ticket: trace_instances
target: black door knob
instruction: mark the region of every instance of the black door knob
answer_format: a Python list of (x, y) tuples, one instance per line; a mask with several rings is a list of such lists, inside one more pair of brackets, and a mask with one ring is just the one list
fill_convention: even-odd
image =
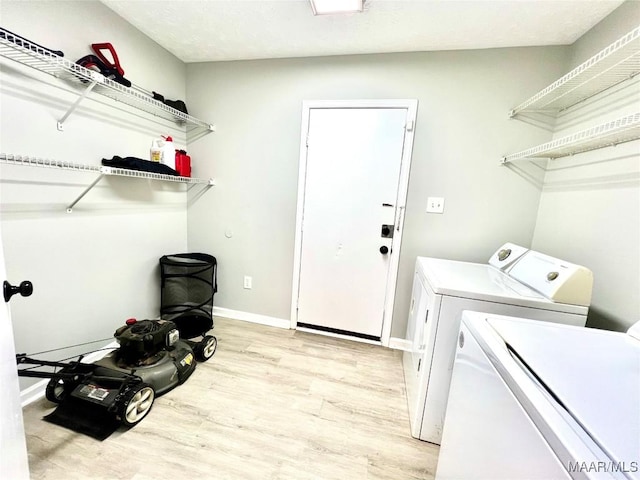
[(3, 291), (5, 302), (9, 302), (12, 296), (19, 293), (22, 296), (26, 297), (30, 296), (33, 292), (33, 284), (29, 281), (25, 281), (21, 282), (19, 286), (12, 286), (6, 279), (3, 283)]
[(379, 250), (381, 254), (385, 255), (388, 254), (389, 250), (390, 249), (386, 246), (381, 246)]

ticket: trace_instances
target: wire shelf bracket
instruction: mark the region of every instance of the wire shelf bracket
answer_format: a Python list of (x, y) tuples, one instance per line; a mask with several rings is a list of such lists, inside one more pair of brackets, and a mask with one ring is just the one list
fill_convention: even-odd
[[(63, 131), (63, 125), (66, 120), (71, 114), (87, 96), (89, 93), (104, 77), (96, 72), (95, 73), (95, 78), (88, 86), (84, 91), (69, 108), (65, 114), (57, 121), (57, 128), (59, 131)], [(101, 80), (98, 76), (102, 77)]]
[(68, 213), (72, 213), (73, 209), (74, 206), (92, 189), (93, 189), (104, 176), (105, 175), (101, 173), (90, 185), (86, 187), (84, 191), (70, 204), (67, 206), (66, 211)]
[(539, 159), (554, 159), (628, 142), (640, 139), (640, 112), (601, 124), (526, 150), (516, 153), (504, 156), (501, 161), (503, 165), (513, 161)]
[(176, 122), (179, 125), (194, 125), (202, 129), (206, 133), (215, 132), (215, 125), (204, 121), (169, 106), (147, 95), (112, 80), (93, 70), (88, 69), (18, 36), (0, 27), (0, 56), (61, 79), (76, 86), (85, 86), (82, 94), (57, 123), (58, 130), (62, 130), (62, 124), (91, 91), (160, 118)]

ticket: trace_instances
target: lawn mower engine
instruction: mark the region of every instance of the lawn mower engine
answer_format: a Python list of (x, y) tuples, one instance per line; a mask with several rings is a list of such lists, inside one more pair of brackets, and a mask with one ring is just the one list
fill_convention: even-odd
[(126, 363), (122, 366), (138, 366), (147, 363), (156, 363), (152, 360), (148, 359), (155, 357), (163, 350), (171, 347), (175, 345), (179, 339), (179, 334), (174, 322), (165, 322), (161, 323), (157, 321), (144, 320), (139, 322), (134, 319), (128, 319), (125, 325), (116, 330), (114, 335), (120, 346), (120, 354), (121, 360)]
[(145, 320), (138, 321), (129, 318), (124, 326), (117, 329), (114, 336), (121, 347), (94, 363), (96, 365), (137, 376), (152, 387), (157, 396), (186, 381), (195, 369), (196, 363), (192, 347), (187, 343), (179, 339), (179, 333), (174, 323), (169, 321)]

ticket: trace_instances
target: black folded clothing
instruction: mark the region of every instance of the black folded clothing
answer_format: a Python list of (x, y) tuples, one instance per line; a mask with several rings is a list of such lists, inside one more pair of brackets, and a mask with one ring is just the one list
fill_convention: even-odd
[(164, 164), (141, 159), (134, 157), (123, 157), (115, 156), (111, 159), (102, 159), (102, 164), (109, 167), (120, 168), (168, 175), (179, 176), (177, 171)]
[(184, 101), (180, 100), (169, 100), (164, 98), (164, 96), (154, 91), (152, 93), (154, 99), (159, 101), (170, 107), (171, 107), (183, 113), (188, 115), (187, 107)]

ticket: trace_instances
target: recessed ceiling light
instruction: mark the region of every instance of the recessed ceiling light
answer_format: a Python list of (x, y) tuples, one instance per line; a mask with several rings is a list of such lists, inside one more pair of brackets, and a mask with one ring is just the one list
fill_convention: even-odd
[(351, 13), (362, 12), (363, 8), (363, 0), (310, 0), (311, 5), (314, 15), (338, 14), (345, 13)]

